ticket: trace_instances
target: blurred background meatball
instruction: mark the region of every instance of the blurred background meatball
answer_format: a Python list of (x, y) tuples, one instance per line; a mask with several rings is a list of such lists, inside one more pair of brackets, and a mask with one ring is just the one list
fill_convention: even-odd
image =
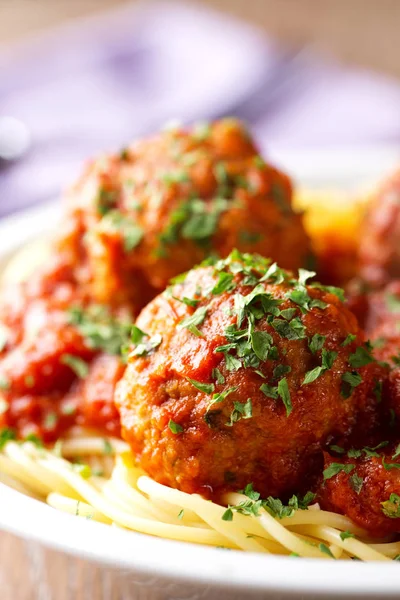
[(244, 126), (236, 119), (225, 119), (209, 124), (199, 124), (190, 129), (173, 127), (152, 138), (134, 143), (117, 155), (101, 157), (89, 164), (84, 174), (68, 194), (69, 229), (59, 246), (77, 266), (80, 282), (89, 285), (92, 297), (99, 302), (113, 304), (128, 301), (137, 311), (153, 296), (164, 289), (171, 277), (189, 269), (210, 254), (225, 256), (234, 248), (256, 252), (278, 261), (285, 268), (295, 269), (304, 264), (309, 254), (309, 243), (302, 224), (302, 217), (292, 210), (292, 188), (288, 178), (262, 159)]
[(125, 374), (117, 389), (116, 400), (121, 416), (123, 434), (145, 470), (158, 481), (188, 492), (218, 492), (228, 489), (240, 489), (250, 482), (264, 495), (283, 496), (309, 486), (314, 473), (322, 467), (322, 448), (329, 443), (345, 443), (369, 434), (377, 425), (376, 407), (380, 397), (381, 382), (385, 369), (374, 362), (353, 314), (346, 309), (339, 298), (341, 290), (305, 282), (314, 274), (300, 269), (298, 279), (258, 256), (234, 253), (224, 261), (192, 270), (170, 289), (155, 298), (140, 314), (134, 334), (134, 343)]
[(400, 277), (400, 170), (398, 170), (382, 185), (373, 198), (365, 220), (360, 243), (359, 257), (360, 261), (360, 274), (365, 281), (375, 286), (380, 286), (393, 279)]

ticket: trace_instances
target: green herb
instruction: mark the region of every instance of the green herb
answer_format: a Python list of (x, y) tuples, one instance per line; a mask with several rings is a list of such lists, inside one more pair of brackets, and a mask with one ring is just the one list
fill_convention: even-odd
[(233, 512), (231, 508), (227, 508), (227, 510), (223, 513), (222, 518), (222, 520), (227, 521), (232, 521), (233, 519)]
[(225, 378), (222, 374), (220, 370), (218, 368), (214, 368), (212, 371), (212, 378), (216, 380), (217, 383), (222, 385), (223, 384), (225, 383)]
[(345, 464), (341, 463), (331, 463), (323, 472), (323, 477), (325, 481), (335, 476), (341, 472), (348, 474), (355, 468), (355, 465), (350, 463)]
[(321, 552), (327, 555), (331, 558), (336, 559), (327, 545), (323, 543), (320, 543), (318, 547)]
[(168, 185), (185, 183), (190, 181), (190, 178), (187, 172), (183, 170), (177, 170), (179, 171), (172, 172), (168, 172), (164, 173), (161, 177), (162, 181)]
[(334, 287), (336, 286), (323, 285), (319, 283), (312, 283), (311, 286), (321, 290), (332, 294), (336, 296), (341, 302), (345, 302), (345, 294), (343, 289), (342, 288)]
[(400, 442), (396, 447), (394, 454), (392, 455), (392, 459), (394, 459), (398, 457), (399, 455), (400, 457)]
[(375, 396), (378, 403), (380, 403), (382, 400), (383, 382), (381, 381), (376, 381), (373, 390), (373, 392)]
[(169, 428), (173, 434), (179, 434), (183, 432), (184, 430), (184, 428), (179, 424), (170, 419), (168, 425)]
[(277, 388), (278, 393), (286, 409), (286, 416), (288, 417), (292, 411), (292, 405), (290, 393), (288, 385), (286, 378), (282, 378), (279, 382)]
[(123, 148), (120, 152), (119, 156), (122, 161), (125, 161), (129, 160), (130, 153), (129, 152), (129, 148)]
[(147, 356), (154, 350), (158, 348), (162, 342), (162, 337), (160, 334), (156, 334), (147, 340), (136, 345), (136, 347), (131, 351), (131, 356), (138, 356), (142, 357)]
[(387, 294), (386, 297), (386, 303), (387, 307), (390, 311), (391, 312), (395, 313), (400, 311), (400, 299), (395, 296), (395, 295), (391, 294)]
[(4, 428), (0, 430), (0, 451), (2, 450), (8, 441), (11, 441), (16, 439), (16, 435), (15, 431), (9, 428)]
[(256, 167), (260, 169), (265, 169), (266, 165), (265, 161), (264, 160), (261, 155), (257, 155), (253, 158), (253, 162)]
[(387, 463), (386, 464), (385, 459), (383, 456), (382, 460), (382, 464), (385, 470), (387, 470), (387, 471), (395, 469), (400, 470), (400, 464), (396, 463)]
[(208, 406), (207, 408), (207, 412), (210, 410), (213, 405), (217, 403), (221, 403), (223, 401), (232, 393), (236, 391), (237, 391), (238, 387), (237, 386), (233, 386), (222, 392), (213, 394), (211, 401)]
[(40, 438), (36, 435), (32, 433), (25, 437), (23, 441), (33, 443), (36, 447), (41, 448), (45, 447), (44, 446), (42, 439)]
[(343, 541), (349, 538), (354, 538), (355, 536), (354, 534), (348, 531), (343, 531), (345, 532), (341, 532), (340, 535), (341, 540)]
[(174, 299), (185, 304), (185, 305), (190, 306), (195, 308), (199, 303), (201, 301), (198, 299), (191, 299), (186, 297), (180, 298), (173, 296), (172, 296)]
[(341, 447), (337, 445), (330, 445), (329, 447), (331, 451), (335, 452), (339, 454), (345, 454), (345, 450)]
[(274, 319), (271, 323), (272, 326), (277, 332), (280, 336), (290, 340), (304, 339), (306, 337), (305, 333), (305, 329), (299, 318), (294, 318), (289, 322), (284, 320), (278, 319)]
[(349, 364), (354, 368), (359, 368), (364, 366), (370, 363), (375, 361), (374, 357), (372, 356), (370, 352), (367, 348), (361, 346), (356, 349), (355, 353), (349, 355)]
[(105, 215), (114, 209), (117, 202), (118, 195), (116, 190), (108, 190), (102, 187), (101, 187), (98, 192), (96, 200), (96, 207), (97, 213), (101, 216)]
[(345, 372), (342, 376), (341, 394), (345, 399), (349, 398), (352, 394), (354, 389), (362, 383), (362, 379), (361, 375), (354, 371), (352, 372)]
[(267, 360), (268, 356), (273, 340), (270, 334), (264, 331), (253, 331), (251, 334), (251, 342), (252, 348), (255, 354), (259, 359), (263, 361)]
[(9, 380), (4, 376), (0, 376), (0, 390), (5, 391), (9, 391), (11, 388), (11, 384)]
[(224, 292), (230, 292), (237, 286), (234, 282), (234, 275), (223, 271), (218, 273), (218, 280), (211, 291), (212, 294), (216, 295), (220, 294)]
[(187, 378), (188, 381), (197, 389), (205, 393), (209, 394), (213, 392), (216, 386), (212, 383), (209, 384), (200, 382), (193, 379)]
[(71, 404), (66, 404), (61, 407), (61, 413), (64, 415), (71, 415), (75, 413), (77, 409), (75, 405)]
[(121, 233), (123, 240), (124, 252), (131, 252), (142, 241), (144, 233), (143, 229), (131, 217), (127, 216), (116, 210), (112, 210), (103, 217), (104, 224), (113, 230)]
[(400, 496), (395, 493), (391, 493), (389, 498), (390, 499), (381, 503), (382, 507), (382, 511), (387, 517), (392, 518), (400, 518)]
[(350, 476), (349, 481), (350, 487), (355, 491), (357, 495), (359, 495), (363, 486), (364, 482), (363, 478), (358, 475), (356, 474), (358, 473), (355, 473)]
[(242, 419), (248, 419), (252, 417), (252, 402), (249, 397), (245, 403), (237, 402), (235, 400), (233, 410), (231, 413), (229, 422), (226, 423), (226, 425), (232, 427), (234, 423), (235, 423)]
[(114, 450), (112, 445), (108, 439), (106, 438), (103, 439), (104, 453), (106, 455), (112, 455), (114, 454)]
[(138, 345), (142, 342), (144, 337), (148, 337), (147, 334), (134, 324), (132, 327), (131, 332), (131, 340), (134, 345)]
[(79, 357), (69, 354), (63, 354), (61, 357), (60, 362), (65, 365), (70, 367), (77, 377), (82, 379), (86, 378), (89, 372), (89, 366), (84, 360)]
[(291, 367), (288, 365), (279, 364), (274, 369), (273, 373), (273, 377), (274, 379), (278, 379), (291, 372)]
[(326, 338), (326, 336), (321, 335), (317, 333), (315, 334), (314, 334), (309, 344), (310, 351), (314, 354), (318, 351), (321, 350), (325, 342)]
[(177, 516), (177, 518), (181, 520), (184, 516), (184, 509), (181, 509)]
[(72, 465), (73, 470), (83, 478), (86, 479), (90, 478), (92, 474), (90, 466), (87, 464), (81, 464), (77, 463)]
[(58, 418), (57, 414), (53, 412), (48, 412), (50, 413), (47, 413), (45, 418), (44, 421), (44, 428), (48, 430), (53, 430), (58, 422)]
[(348, 334), (344, 341), (342, 342), (341, 346), (344, 347), (350, 344), (354, 341), (356, 340), (357, 336), (353, 334)]
[(191, 316), (187, 317), (180, 322), (177, 327), (178, 329), (185, 328), (189, 330), (190, 332), (198, 337), (202, 337), (203, 335), (199, 330), (197, 326), (202, 324), (204, 322), (207, 312), (207, 307), (198, 307), (195, 311)]
[(306, 373), (303, 381), (302, 384), (303, 385), (309, 384), (315, 381), (325, 370), (325, 368), (321, 366), (318, 366), (311, 370)]
[(121, 355), (124, 348), (129, 345), (131, 330), (131, 323), (118, 320), (111, 315), (109, 311), (105, 307), (98, 305), (92, 305), (85, 310), (80, 307), (73, 307), (68, 312), (68, 322), (76, 327), (84, 338), (88, 347), (96, 350), (100, 350), (108, 354), (115, 355)]

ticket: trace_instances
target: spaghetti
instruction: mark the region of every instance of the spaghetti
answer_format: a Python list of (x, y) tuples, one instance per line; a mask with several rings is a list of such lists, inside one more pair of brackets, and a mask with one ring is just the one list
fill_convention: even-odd
[[(199, 494), (189, 494), (162, 485), (151, 479), (140, 469), (136, 467), (127, 444), (116, 438), (103, 439), (78, 430), (70, 437), (57, 443), (51, 451), (31, 441), (21, 442), (10, 440), (5, 443), (0, 454), (0, 480), (34, 497), (45, 500), (52, 507), (79, 517), (163, 538), (245, 551), (323, 559), (357, 559), (365, 561), (388, 561), (400, 554), (400, 542), (371, 543), (366, 533), (344, 516), (321, 510), (316, 503), (306, 509), (293, 510), (291, 515), (280, 518), (264, 507), (245, 511), (243, 507), (255, 506), (247, 495), (231, 493), (224, 498), (225, 506), (203, 499)], [(79, 457), (85, 458), (85, 462), (76, 462)]]

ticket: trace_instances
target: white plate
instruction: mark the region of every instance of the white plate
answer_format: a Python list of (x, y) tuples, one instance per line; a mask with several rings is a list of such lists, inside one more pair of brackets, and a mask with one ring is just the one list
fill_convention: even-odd
[[(266, 556), (204, 547), (159, 539), (109, 527), (58, 512), (5, 486), (0, 484), (0, 528), (59, 550), (64, 553), (86, 558), (105, 570), (112, 567), (115, 579), (128, 582), (130, 592), (122, 598), (149, 599), (239, 599), (243, 598), (272, 599), (305, 598), (309, 599), (344, 598), (398, 598), (400, 594), (400, 566), (396, 563), (365, 563), (350, 561), (327, 561)], [(299, 182), (309, 186), (325, 187), (337, 183), (343, 187), (346, 179), (349, 186), (369, 184), (393, 166), (400, 155), (394, 148), (384, 151), (357, 153), (335, 151), (302, 153), (298, 155), (281, 153), (279, 162), (294, 172)], [(0, 264), (28, 241), (46, 235), (56, 228), (60, 210), (57, 205), (52, 204), (0, 221)], [(317, 176), (313, 179), (312, 168), (316, 168)]]

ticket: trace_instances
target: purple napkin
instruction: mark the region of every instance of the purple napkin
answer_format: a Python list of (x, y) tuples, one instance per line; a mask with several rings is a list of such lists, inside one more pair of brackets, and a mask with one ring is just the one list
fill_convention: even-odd
[(56, 196), (78, 173), (84, 159), (103, 150), (121, 147), (132, 138), (155, 131), (167, 121), (177, 118), (184, 122), (214, 118), (223, 115), (235, 115), (246, 119), (264, 147), (400, 140), (400, 87), (386, 78), (320, 61), (305, 51), (282, 48), (249, 26), (196, 5), (168, 2), (155, 2), (141, 5), (127, 5), (105, 16), (88, 19), (53, 31), (33, 41), (4, 50), (0, 56), (0, 114), (16, 117), (26, 124), (32, 136), (32, 146), (24, 158), (5, 167), (0, 164), (0, 215)]

